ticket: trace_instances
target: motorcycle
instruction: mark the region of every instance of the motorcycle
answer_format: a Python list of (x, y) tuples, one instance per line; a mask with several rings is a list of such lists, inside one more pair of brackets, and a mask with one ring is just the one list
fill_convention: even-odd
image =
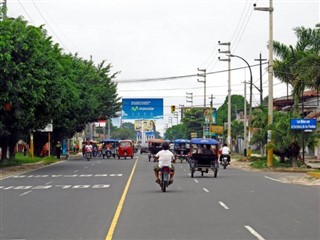
[(111, 157), (112, 153), (110, 149), (111, 148), (107, 148), (106, 153), (107, 158), (109, 159)]
[(222, 163), (221, 163), (224, 169), (226, 169), (227, 165), (229, 165), (228, 156), (229, 155), (224, 155), (226, 154), (222, 155)]
[(159, 182), (162, 191), (165, 192), (166, 192), (166, 188), (169, 186), (170, 174), (170, 168), (168, 166), (164, 166), (160, 169), (159, 173), (160, 183)]
[(91, 151), (90, 153), (89, 151), (85, 153), (85, 156), (88, 162), (89, 161), (91, 160)]

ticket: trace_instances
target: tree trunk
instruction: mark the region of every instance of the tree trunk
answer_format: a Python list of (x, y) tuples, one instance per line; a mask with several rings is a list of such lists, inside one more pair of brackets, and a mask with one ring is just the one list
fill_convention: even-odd
[(297, 167), (297, 157), (296, 156), (292, 156), (291, 159), (292, 163), (292, 167), (295, 168)]
[(2, 144), (0, 147), (1, 147), (1, 159), (2, 163), (6, 163), (8, 161), (7, 154), (8, 146), (6, 144)]

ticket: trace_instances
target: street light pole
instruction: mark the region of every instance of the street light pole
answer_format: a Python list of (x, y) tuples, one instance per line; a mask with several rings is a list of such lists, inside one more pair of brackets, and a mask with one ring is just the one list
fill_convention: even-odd
[[(273, 5), (273, 1), (269, 0), (269, 7), (256, 7), (256, 4), (253, 5), (255, 10), (261, 11), (265, 11), (269, 12), (269, 41), (268, 45), (269, 51), (268, 75), (268, 92), (269, 96), (268, 97), (268, 126), (272, 125), (273, 121), (273, 12), (274, 10)], [(273, 165), (273, 149), (272, 144), (271, 144), (271, 148), (268, 149), (268, 153), (267, 162), (268, 167), (272, 167)], [(271, 143), (272, 143), (271, 138), (272, 133), (270, 129), (269, 131), (268, 138), (268, 143)]]
[[(251, 134), (251, 126), (252, 110), (252, 84), (253, 86), (252, 79), (252, 71), (250, 66), (248, 62), (243, 58), (237, 55), (230, 54), (227, 56), (231, 57), (235, 57), (240, 59), (244, 61), (247, 65), (249, 69), (250, 73), (250, 103), (249, 114), (250, 118), (248, 126), (249, 128), (249, 134), (248, 141), (250, 146)], [(248, 155), (250, 158), (251, 154), (251, 151), (248, 151)], [(249, 148), (250, 150), (250, 147)]]

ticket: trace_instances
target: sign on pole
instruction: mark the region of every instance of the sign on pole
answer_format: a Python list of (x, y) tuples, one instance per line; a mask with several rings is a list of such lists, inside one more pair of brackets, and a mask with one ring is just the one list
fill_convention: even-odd
[(291, 130), (315, 130), (316, 128), (316, 119), (290, 119), (290, 126)]

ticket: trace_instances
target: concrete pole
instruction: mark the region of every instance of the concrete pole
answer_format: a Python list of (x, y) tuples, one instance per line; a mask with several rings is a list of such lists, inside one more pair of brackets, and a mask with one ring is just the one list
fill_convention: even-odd
[(244, 83), (244, 156), (247, 156), (247, 106), (246, 95), (247, 97), (246, 92), (246, 80)]
[[(268, 102), (268, 124), (269, 126), (273, 124), (273, 12), (274, 10), (273, 5), (273, 1), (269, 0), (269, 7), (256, 7), (256, 4), (254, 4), (254, 10), (265, 11), (269, 12), (269, 41), (268, 46), (269, 50), (268, 71)], [(268, 142), (271, 146), (272, 147), (268, 149), (267, 156), (267, 166), (272, 168), (273, 164), (273, 150), (272, 143), (271, 138), (272, 140), (272, 134), (271, 129), (268, 134)]]

